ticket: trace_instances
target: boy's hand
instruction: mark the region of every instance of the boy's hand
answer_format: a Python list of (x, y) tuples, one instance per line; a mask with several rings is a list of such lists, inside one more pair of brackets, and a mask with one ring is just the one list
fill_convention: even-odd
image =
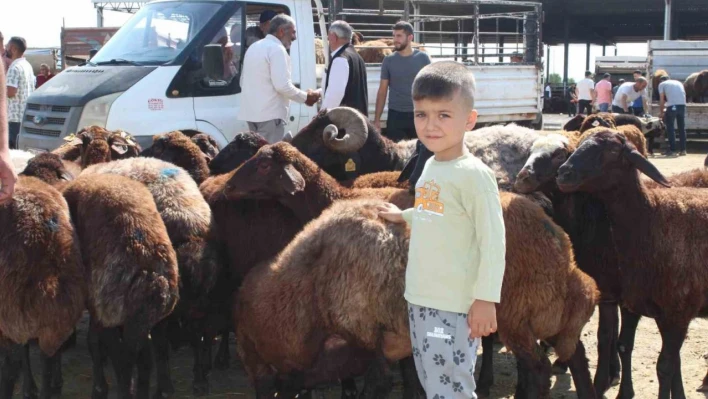
[(395, 205), (390, 203), (386, 203), (376, 208), (379, 212), (379, 216), (388, 221), (395, 223), (406, 223), (402, 216), (402, 211)]
[(480, 300), (475, 300), (470, 308), (468, 315), (468, 324), (470, 331), (470, 338), (474, 339), (480, 337), (489, 335), (497, 331), (496, 309), (494, 303)]

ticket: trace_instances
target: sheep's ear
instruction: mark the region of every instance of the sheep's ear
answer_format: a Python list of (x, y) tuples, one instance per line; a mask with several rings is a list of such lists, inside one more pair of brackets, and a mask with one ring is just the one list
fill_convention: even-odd
[(671, 186), (669, 182), (653, 164), (649, 161), (640, 153), (632, 147), (627, 146), (625, 152), (627, 160), (640, 171), (651, 179), (665, 187), (670, 188)]
[(288, 194), (293, 195), (304, 190), (305, 186), (305, 181), (301, 174), (291, 165), (287, 165), (284, 169), (284, 173), (281, 177), (281, 181), (283, 188)]
[(126, 143), (118, 141), (119, 140), (114, 140), (112, 144), (111, 145), (111, 149), (120, 155), (122, 155), (126, 154), (128, 150), (128, 146)]
[(408, 180), (412, 174), (415, 168), (419, 154), (418, 152), (415, 152), (408, 161), (401, 172), (396, 182), (402, 183)]
[(62, 170), (60, 174), (60, 178), (61, 180), (70, 181), (74, 180), (74, 178), (73, 174), (72, 174), (66, 170)]
[(204, 158), (205, 158), (207, 164), (210, 164), (213, 159), (213, 157), (208, 154), (204, 154)]

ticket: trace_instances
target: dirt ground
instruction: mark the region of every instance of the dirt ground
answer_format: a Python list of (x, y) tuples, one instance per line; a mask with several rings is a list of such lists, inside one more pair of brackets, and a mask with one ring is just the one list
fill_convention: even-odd
[[(656, 397), (658, 390), (656, 363), (661, 347), (661, 339), (653, 319), (643, 318), (639, 325), (633, 357), (633, 375), (636, 398), (647, 398)], [(688, 335), (681, 352), (683, 380), (688, 399), (704, 399), (708, 396), (695, 391), (705, 375), (708, 366), (702, 358), (703, 353), (708, 352), (708, 320), (698, 319), (691, 324)], [(91, 371), (90, 358), (86, 343), (87, 317), (83, 318), (79, 326), (77, 345), (63, 356), (64, 386), (62, 398), (90, 398), (91, 386)], [(213, 370), (209, 376), (211, 393), (207, 398), (221, 398), (234, 397), (251, 398), (255, 396), (249, 385), (235, 352), (232, 335), (230, 340), (231, 368), (225, 371)], [(516, 376), (515, 359), (502, 347), (497, 345), (494, 359), (495, 375), (495, 385), (491, 392), (491, 398), (513, 398)], [(171, 370), (176, 389), (175, 398), (191, 397), (192, 357), (190, 348), (184, 347), (171, 355)], [(669, 159), (658, 157), (651, 160), (667, 175), (692, 168), (703, 167), (704, 153), (691, 153), (687, 156)], [(597, 363), (596, 351), (597, 311), (584, 330), (582, 339), (587, 349), (593, 376)], [(552, 399), (576, 397), (570, 375), (566, 374), (552, 378)], [(316, 398), (339, 398), (338, 388), (334, 386), (330, 389), (317, 391)], [(38, 348), (32, 347), (32, 358), (36, 379), (39, 379)], [(605, 398), (614, 398), (619, 390), (616, 385), (606, 394)], [(400, 384), (398, 382), (392, 398), (401, 398)], [(106, 365), (109, 384), (113, 377), (112, 369)], [(20, 387), (17, 386), (15, 397), (20, 397)], [(116, 393), (112, 390), (109, 398), (116, 398)], [(477, 370), (481, 363), (478, 357)]]

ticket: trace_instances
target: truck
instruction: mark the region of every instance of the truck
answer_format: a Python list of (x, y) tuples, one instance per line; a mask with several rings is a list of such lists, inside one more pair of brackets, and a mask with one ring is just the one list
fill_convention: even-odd
[[(310, 0), (160, 0), (146, 4), (108, 40), (88, 63), (68, 68), (38, 89), (29, 97), (18, 140), (20, 149), (36, 152), (49, 151), (59, 146), (65, 137), (85, 126), (96, 125), (112, 130), (120, 129), (129, 132), (143, 148), (151, 146), (153, 135), (175, 130), (195, 130), (211, 135), (222, 148), (240, 132), (248, 130), (247, 123), (237, 118), (239, 103), (249, 100), (241, 95), (240, 81), (249, 77), (240, 75), (245, 49), (245, 29), (257, 25), (260, 13), (266, 9), (289, 14), (296, 22), (298, 36), (290, 50), (293, 84), (304, 89), (319, 87), (323, 65), (317, 66), (315, 56), (315, 39), (318, 32), (326, 44), (326, 22), (344, 18), (361, 30), (370, 29), (390, 38), (392, 23), (401, 18), (409, 19), (418, 30), (416, 39), (423, 41), (434, 60), (453, 59), (463, 62), (474, 72), (477, 81), (476, 102), (480, 124), (511, 122), (540, 126), (543, 104), (540, 29), (542, 12), (540, 3), (493, 0), (405, 0), (403, 11), (387, 8), (381, 0), (379, 10), (346, 9), (333, 0), (331, 9), (324, 9), (320, 0), (315, 0), (314, 12)], [(317, 114), (319, 108), (291, 102), (286, 130), (295, 134)], [(381, 64), (367, 64), (369, 103), (369, 117), (373, 117)], [(219, 64), (224, 56), (226, 76), (214, 76), (213, 66)], [(231, 44), (216, 53), (214, 43), (225, 36)], [(390, 23), (371, 22), (373, 15), (388, 18)], [(437, 34), (437, 49), (433, 41)]]
[[(652, 40), (648, 42), (647, 75), (649, 82), (649, 94), (654, 92), (653, 83), (651, 78), (656, 71), (665, 70), (672, 79), (683, 81), (691, 74), (705, 69), (708, 64), (708, 41)], [(699, 133), (708, 131), (708, 104), (688, 102), (686, 107), (685, 124), (687, 132)], [(659, 114), (658, 101), (652, 101), (649, 112), (655, 115)]]
[(599, 57), (596, 57), (595, 66), (595, 77), (598, 82), (601, 79), (605, 73), (610, 73), (613, 86), (617, 85), (620, 79), (623, 79), (628, 82), (633, 80), (633, 72), (637, 70), (643, 71), (647, 71), (647, 58), (639, 56), (603, 56)]

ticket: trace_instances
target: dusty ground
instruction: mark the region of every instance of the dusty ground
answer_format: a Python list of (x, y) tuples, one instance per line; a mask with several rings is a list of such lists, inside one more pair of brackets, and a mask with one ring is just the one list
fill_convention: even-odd
[[(661, 339), (653, 320), (644, 318), (639, 325), (633, 358), (633, 371), (636, 399), (657, 397), (658, 385), (655, 366), (661, 346)], [(708, 349), (708, 320), (698, 319), (691, 324), (688, 335), (681, 352), (683, 377), (687, 397), (693, 399), (706, 399), (708, 395), (697, 393), (695, 389), (701, 382), (706, 373), (707, 366), (701, 357)], [(77, 346), (66, 353), (63, 360), (65, 385), (62, 396), (68, 398), (89, 398), (91, 390), (91, 374), (90, 359), (86, 344), (86, 331), (87, 321), (85, 317), (80, 324)], [(235, 353), (232, 335), (231, 342), (231, 368), (225, 371), (213, 370), (210, 375), (211, 391), (209, 398), (241, 397), (250, 398), (255, 397)], [(514, 358), (498, 345), (495, 357), (495, 385), (491, 393), (491, 398), (512, 398), (516, 379)], [(177, 392), (175, 398), (191, 397), (192, 365), (191, 350), (183, 348), (172, 355), (171, 369)], [(705, 153), (693, 153), (684, 157), (667, 159), (658, 157), (651, 160), (667, 175), (692, 168), (702, 167)], [(592, 374), (596, 368), (596, 347), (597, 311), (584, 330), (582, 339), (588, 351)], [(552, 377), (552, 397), (556, 399), (576, 397), (570, 374)], [(318, 391), (317, 398), (339, 398), (338, 390), (334, 387), (325, 391)], [(38, 356), (37, 349), (32, 348), (32, 361), (35, 367), (35, 377), (39, 378)], [(606, 394), (606, 398), (616, 397), (618, 387), (614, 387)], [(399, 385), (391, 397), (401, 397)], [(107, 377), (113, 379), (112, 370), (107, 365)], [(115, 392), (111, 392), (110, 398), (116, 398)], [(14, 397), (19, 397), (19, 386)], [(561, 123), (563, 118), (556, 122)]]

